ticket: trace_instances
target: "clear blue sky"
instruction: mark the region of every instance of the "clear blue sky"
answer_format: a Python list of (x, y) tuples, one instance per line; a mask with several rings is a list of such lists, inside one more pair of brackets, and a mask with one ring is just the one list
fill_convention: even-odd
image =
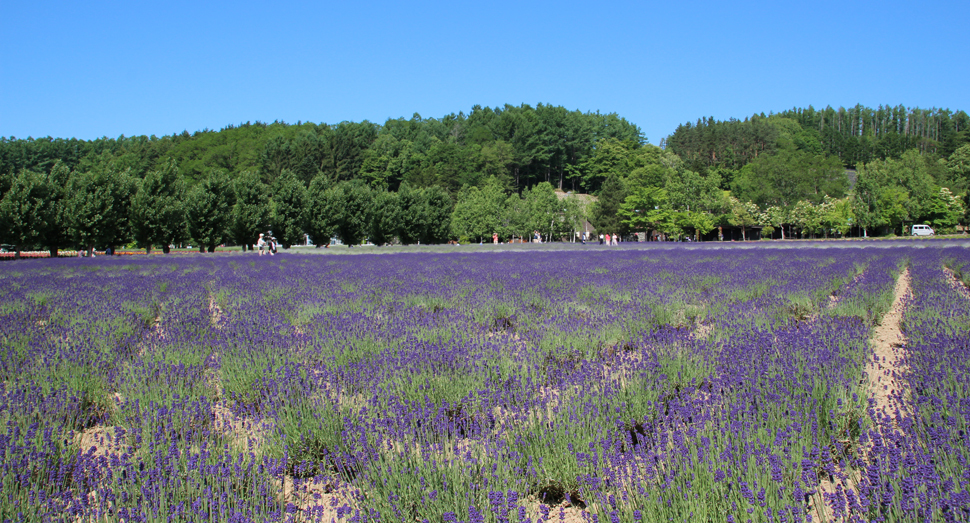
[(0, 3), (0, 135), (92, 138), (191, 132), (249, 121), (383, 122), (389, 117), (439, 117), (473, 107), (545, 103), (583, 111), (615, 112), (641, 127), (652, 144), (674, 131), (677, 125), (706, 115), (722, 119), (805, 106), (897, 105), (970, 110), (970, 1), (881, 2), (827, 1), (813, 2), (529, 2), (290, 2), (286, 1), (44, 2), (5, 0)]

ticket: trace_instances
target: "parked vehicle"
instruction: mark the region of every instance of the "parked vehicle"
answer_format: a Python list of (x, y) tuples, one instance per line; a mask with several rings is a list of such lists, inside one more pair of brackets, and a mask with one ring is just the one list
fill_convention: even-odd
[(914, 236), (931, 236), (935, 234), (935, 231), (927, 225), (922, 224), (912, 225), (911, 234)]

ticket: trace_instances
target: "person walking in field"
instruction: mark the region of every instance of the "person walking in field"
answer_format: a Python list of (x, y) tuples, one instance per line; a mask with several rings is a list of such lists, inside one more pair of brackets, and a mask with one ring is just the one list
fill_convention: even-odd
[(259, 256), (263, 256), (265, 250), (267, 246), (266, 240), (264, 238), (264, 234), (260, 232), (257, 244), (258, 252)]

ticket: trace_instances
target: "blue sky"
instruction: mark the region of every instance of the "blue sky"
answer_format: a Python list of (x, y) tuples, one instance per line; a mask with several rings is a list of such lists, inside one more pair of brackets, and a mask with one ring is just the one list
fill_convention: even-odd
[(93, 138), (190, 132), (249, 121), (383, 122), (389, 117), (439, 117), (473, 107), (546, 103), (584, 111), (615, 112), (641, 127), (650, 142), (657, 143), (682, 123), (707, 115), (722, 119), (807, 106), (898, 105), (970, 110), (970, 2), (710, 2), (505, 2), (266, 2), (33, 2), (7, 0), (0, 3), (0, 135)]

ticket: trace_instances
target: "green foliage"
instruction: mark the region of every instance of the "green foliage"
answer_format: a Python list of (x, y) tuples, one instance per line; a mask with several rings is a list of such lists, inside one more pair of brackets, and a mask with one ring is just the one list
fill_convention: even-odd
[(427, 222), (421, 236), (422, 242), (427, 244), (444, 243), (450, 238), (450, 223), (454, 205), (452, 199), (442, 187), (432, 186), (425, 189), (426, 214)]
[(760, 211), (754, 203), (749, 201), (745, 202), (738, 199), (732, 196), (728, 198), (728, 206), (730, 210), (728, 221), (735, 226), (741, 227), (743, 240), (747, 240), (746, 229), (757, 224)]
[(946, 187), (941, 187), (938, 193), (931, 196), (924, 208), (924, 220), (933, 227), (941, 230), (953, 228), (962, 220), (966, 211), (963, 202), (958, 198)]
[(454, 236), (471, 240), (490, 238), (493, 233), (499, 232), (502, 213), (506, 198), (499, 179), (493, 176), (486, 180), (483, 188), (465, 186), (459, 192), (451, 220), (451, 231)]
[(720, 189), (721, 179), (719, 174), (713, 173), (704, 176), (689, 170), (670, 170), (664, 184), (670, 207), (675, 210), (682, 210), (696, 212), (716, 212), (721, 206), (722, 193)]
[[(640, 231), (648, 231), (655, 230), (666, 232), (670, 230), (673, 225), (671, 222), (674, 216), (668, 205), (668, 198), (666, 189), (654, 187), (638, 188), (634, 193), (627, 196), (620, 208), (618, 214), (622, 219), (622, 223), (631, 230)], [(604, 232), (610, 232), (607, 228)]]
[(341, 182), (335, 189), (334, 199), (336, 203), (334, 215), (337, 234), (346, 245), (355, 245), (361, 243), (369, 232), (369, 221), (373, 195), (373, 191), (360, 180), (350, 182)]
[(739, 199), (752, 201), (758, 205), (765, 207), (773, 205), (789, 207), (801, 200), (807, 200), (813, 203), (820, 203), (825, 194), (837, 198), (843, 196), (848, 187), (848, 181), (842, 165), (836, 157), (826, 157), (801, 151), (784, 150), (775, 155), (764, 155), (744, 166), (735, 180), (732, 189)]
[[(646, 144), (638, 128), (617, 115), (569, 111), (562, 107), (541, 104), (486, 108), (475, 106), (471, 112), (432, 118), (388, 119), (382, 126), (366, 121), (335, 124), (260, 122), (168, 136), (104, 138), (92, 141), (46, 138), (21, 140), (0, 138), (0, 197), (6, 194), (20, 171), (50, 173), (52, 219), (32, 242), (56, 250), (71, 240), (91, 245), (125, 244), (132, 238), (145, 247), (178, 243), (185, 228), (177, 224), (179, 194), (199, 184), (211, 170), (221, 169), (232, 179), (238, 204), (232, 207), (231, 240), (248, 246), (260, 230), (297, 228), (272, 222), (266, 184), (276, 188), (287, 171), (305, 186), (321, 175), (331, 184), (359, 179), (375, 190), (399, 191), (406, 184), (412, 193), (436, 186), (458, 203), (454, 229), (428, 217), (432, 207), (412, 202), (430, 195), (407, 194), (401, 200), (401, 226), (397, 232), (405, 244), (456, 236), (474, 239), (500, 231), (504, 237), (549, 229), (523, 203), (476, 196), (473, 190), (523, 194), (545, 182), (558, 189), (598, 194), (600, 200), (590, 208), (591, 220), (599, 230), (628, 233), (619, 209), (627, 196), (644, 187), (665, 188), (671, 217), (666, 228), (671, 233), (708, 230), (708, 222), (729, 223), (718, 190), (730, 189), (739, 200), (789, 213), (800, 200), (821, 206), (827, 197), (841, 201), (850, 186), (843, 167), (860, 167), (851, 203), (855, 223), (867, 232), (887, 225), (898, 231), (904, 223), (923, 222), (950, 229), (958, 211), (949, 197), (940, 196), (940, 186), (970, 204), (970, 118), (965, 113), (889, 106), (790, 110), (780, 114), (720, 122), (708, 117), (680, 127), (658, 147)], [(88, 176), (129, 178), (98, 186), (107, 189), (84, 204), (76, 192), (66, 190), (69, 178)], [(569, 209), (554, 237), (568, 231), (578, 215)], [(804, 229), (811, 234), (839, 229), (840, 223), (832, 221)], [(308, 221), (318, 212), (303, 213), (301, 229), (312, 228)], [(784, 223), (772, 218), (768, 225), (785, 233)], [(68, 211), (75, 208), (87, 214), (81, 219)], [(130, 187), (132, 180), (142, 180), (140, 190)], [(294, 235), (283, 242), (296, 243)]]
[(168, 253), (170, 244), (178, 244), (185, 240), (187, 235), (185, 223), (185, 186), (174, 160), (171, 160), (160, 169), (149, 172), (141, 182), (132, 204), (132, 222), (135, 240), (150, 252), (153, 245), (161, 245), (164, 252)]
[(693, 170), (704, 171), (713, 168), (740, 169), (750, 162), (781, 150), (797, 151), (812, 155), (823, 154), (830, 157), (837, 157), (844, 166), (850, 168), (877, 160), (900, 157), (907, 150), (917, 148), (924, 153), (935, 153), (945, 157), (970, 140), (966, 132), (970, 119), (963, 110), (953, 113), (948, 110), (881, 106), (875, 109), (857, 105), (849, 108), (796, 108), (771, 116), (756, 114), (743, 120), (717, 121), (713, 118), (700, 118), (695, 124), (689, 123), (678, 126), (675, 132), (666, 139), (666, 146), (682, 158)]
[(939, 181), (940, 185), (947, 187), (955, 194), (963, 193), (970, 190), (970, 144), (966, 144), (955, 151), (950, 156), (946, 163), (946, 175), (944, 179)]
[(272, 202), (273, 218), (273, 232), (284, 248), (289, 248), (293, 244), (304, 244), (304, 225), (307, 207), (307, 191), (305, 187), (293, 171), (286, 169), (281, 172), (274, 185)]
[(130, 219), (131, 200), (136, 188), (136, 181), (125, 171), (120, 172), (109, 169), (72, 174), (69, 180), (64, 210), (72, 237), (77, 244), (90, 250), (97, 246), (112, 246), (125, 244), (130, 236)]
[(338, 220), (340, 212), (340, 193), (331, 187), (331, 181), (327, 176), (320, 174), (311, 181), (307, 194), (306, 220), (304, 225), (305, 231), (317, 247), (328, 245), (330, 241), (337, 233)]
[(272, 209), (270, 203), (270, 188), (261, 181), (257, 173), (251, 169), (243, 172), (234, 179), (232, 185), (235, 202), (231, 210), (230, 228), (232, 239), (238, 244), (251, 248), (260, 233), (269, 230), (272, 226)]
[(50, 186), (43, 175), (27, 171), (23, 171), (12, 180), (11, 186), (0, 201), (0, 240), (16, 245), (17, 257), (23, 247), (40, 243), (45, 237), (45, 231), (57, 226), (57, 211), (54, 207), (53, 195), (57, 190)]
[(592, 224), (601, 232), (616, 232), (623, 234), (628, 232), (627, 226), (620, 218), (618, 214), (620, 209), (627, 197), (628, 191), (624, 182), (619, 176), (610, 176), (604, 181), (598, 200), (591, 209)]
[(59, 248), (67, 246), (70, 242), (70, 236), (68, 227), (69, 221), (66, 213), (65, 202), (68, 195), (67, 188), (71, 173), (67, 165), (61, 161), (57, 161), (47, 177), (46, 181), (50, 191), (49, 195), (52, 214), (48, 221), (48, 225), (43, 232), (44, 236), (41, 243), (49, 248), (51, 256), (56, 256)]
[(927, 220), (931, 217), (934, 196), (939, 196), (939, 189), (930, 174), (926, 159), (922, 157), (916, 149), (905, 152), (899, 159), (876, 160), (859, 168), (858, 175), (861, 188), (857, 189), (856, 213), (864, 222), (889, 225), (893, 230), (900, 230), (904, 222), (919, 222)]
[(408, 245), (418, 243), (428, 218), (426, 214), (427, 205), (424, 193), (419, 189), (413, 189), (405, 182), (398, 192), (398, 201), (400, 209), (400, 222), (398, 230), (398, 237), (402, 244)]
[(201, 183), (189, 192), (186, 203), (186, 216), (189, 234), (193, 241), (199, 245), (200, 251), (215, 252), (215, 247), (225, 242), (229, 235), (230, 217), (230, 210), (234, 203), (234, 196), (231, 183), (225, 172), (220, 170), (214, 170)]
[(415, 189), (404, 183), (398, 193), (398, 199), (400, 210), (400, 222), (397, 234), (402, 244), (426, 243), (445, 243), (451, 235), (451, 216), (454, 206), (451, 198), (443, 188), (437, 186), (433, 186), (422, 189)]
[(400, 220), (400, 209), (396, 192), (380, 191), (374, 195), (369, 211), (369, 231), (370, 239), (374, 244), (379, 246), (390, 243), (395, 236)]

